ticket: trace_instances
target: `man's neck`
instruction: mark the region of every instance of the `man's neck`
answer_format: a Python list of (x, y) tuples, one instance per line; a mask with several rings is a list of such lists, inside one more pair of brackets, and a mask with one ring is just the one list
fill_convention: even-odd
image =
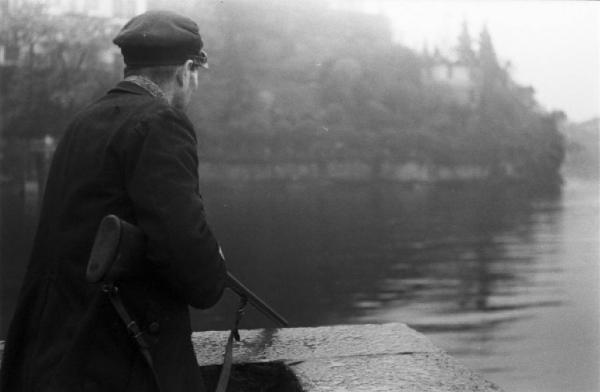
[(163, 87), (159, 85), (150, 79), (142, 75), (131, 75), (124, 78), (124, 80), (135, 84), (141, 87), (154, 97), (162, 99), (171, 104), (172, 103), (173, 95), (171, 89)]

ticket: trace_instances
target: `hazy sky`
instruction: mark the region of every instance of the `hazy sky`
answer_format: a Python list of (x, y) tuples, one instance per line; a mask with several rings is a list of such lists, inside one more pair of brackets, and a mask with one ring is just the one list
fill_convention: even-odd
[(477, 39), (483, 25), (487, 25), (501, 61), (511, 60), (512, 66), (512, 75), (521, 84), (531, 85), (536, 89), (538, 102), (547, 109), (562, 109), (572, 121), (581, 121), (600, 115), (600, 3), (588, 1), (457, 1), (400, 1), (372, 0), (367, 7), (376, 12), (383, 12), (391, 17), (397, 38), (414, 48), (420, 49), (426, 41), (430, 48), (436, 45), (445, 48), (455, 45), (463, 20), (467, 20), (472, 36)]

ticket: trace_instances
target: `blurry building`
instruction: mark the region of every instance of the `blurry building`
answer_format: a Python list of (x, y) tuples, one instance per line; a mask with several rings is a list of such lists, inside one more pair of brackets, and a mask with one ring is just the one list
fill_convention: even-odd
[(461, 59), (454, 60), (447, 56), (442, 55), (437, 48), (432, 56), (426, 52), (423, 55), (422, 81), (425, 83), (433, 83), (447, 86), (459, 102), (465, 105), (475, 105), (478, 99), (480, 71), (474, 62), (468, 62)]
[[(107, 26), (121, 26), (129, 19), (137, 14), (145, 12), (148, 8), (148, 0), (25, 0), (0, 0), (0, 25), (7, 25), (6, 20), (12, 14), (24, 12), (28, 9), (35, 9), (46, 15), (58, 18), (89, 18), (103, 20)], [(11, 42), (8, 34), (1, 34), (0, 39), (0, 67), (18, 65), (24, 55), (24, 47), (17, 42)], [(99, 60), (112, 66), (120, 56), (117, 48), (112, 48), (99, 54)], [(36, 45), (35, 52), (43, 51), (43, 45)]]
[(107, 1), (89, 0), (46, 0), (48, 8), (48, 12), (56, 14), (73, 13), (96, 17), (100, 17), (125, 20), (130, 18), (135, 15), (144, 12), (147, 8), (147, 0), (111, 0)]
[(98, 17), (116, 19), (127, 19), (146, 10), (148, 0), (44, 0), (0, 0), (0, 13), (4, 14), (6, 13), (15, 12), (24, 7), (42, 7), (48, 14), (57, 15), (74, 14), (94, 17)]

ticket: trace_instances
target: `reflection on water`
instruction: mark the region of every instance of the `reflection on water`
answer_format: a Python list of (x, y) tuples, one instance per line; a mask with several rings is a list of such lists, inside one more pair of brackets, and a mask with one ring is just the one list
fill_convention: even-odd
[[(215, 228), (229, 256), (230, 267), (290, 319), (293, 325), (377, 322), (405, 322), (423, 332), (452, 354), (509, 390), (534, 391), (594, 391), (598, 389), (598, 317), (598, 186), (586, 184), (567, 185), (562, 195), (539, 197), (508, 190), (479, 187), (405, 187), (386, 184), (350, 185), (302, 185), (294, 184), (234, 188), (206, 186), (207, 202)], [(225, 310), (197, 314), (195, 320), (198, 326), (217, 328), (231, 318)], [(265, 326), (269, 322), (254, 314), (246, 323), (251, 326)], [(230, 310), (235, 305), (224, 301)]]
[[(598, 387), (598, 188), (588, 184), (568, 185), (562, 195), (538, 197), (504, 189), (477, 186), (449, 187), (409, 187), (390, 184), (318, 184), (278, 183), (234, 185), (204, 184), (202, 188), (210, 220), (225, 251), (230, 269), (296, 326), (375, 322), (405, 322), (428, 335), (439, 345), (508, 390), (541, 391), (592, 391)], [(2, 186), (2, 258), (0, 263), (2, 299), (0, 319), (4, 336), (26, 260), (35, 218), (35, 203), (28, 203), (22, 191)], [(228, 294), (214, 310), (193, 312), (194, 329), (227, 329), (231, 323), (236, 300)], [(245, 328), (271, 326), (270, 321), (250, 310), (243, 322)]]

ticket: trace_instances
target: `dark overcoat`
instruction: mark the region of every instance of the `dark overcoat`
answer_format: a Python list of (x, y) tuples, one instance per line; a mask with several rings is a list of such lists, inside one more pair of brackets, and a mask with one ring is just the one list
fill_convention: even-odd
[(105, 214), (114, 214), (140, 227), (148, 238), (145, 275), (121, 285), (122, 299), (147, 335), (162, 391), (173, 392), (202, 390), (190, 337), (191, 331), (188, 305), (203, 309), (214, 305), (222, 295), (226, 271), (217, 243), (206, 221), (198, 181), (197, 141), (193, 127), (185, 114), (131, 82), (123, 81), (103, 97), (76, 116), (58, 145), (50, 170), (38, 227), (26, 276), (21, 290), (18, 307), (9, 329), (1, 370), (1, 384), (3, 392), (56, 391), (70, 392), (125, 391), (154, 391), (152, 375), (125, 327), (98, 284), (85, 283), (85, 270), (96, 230)]

